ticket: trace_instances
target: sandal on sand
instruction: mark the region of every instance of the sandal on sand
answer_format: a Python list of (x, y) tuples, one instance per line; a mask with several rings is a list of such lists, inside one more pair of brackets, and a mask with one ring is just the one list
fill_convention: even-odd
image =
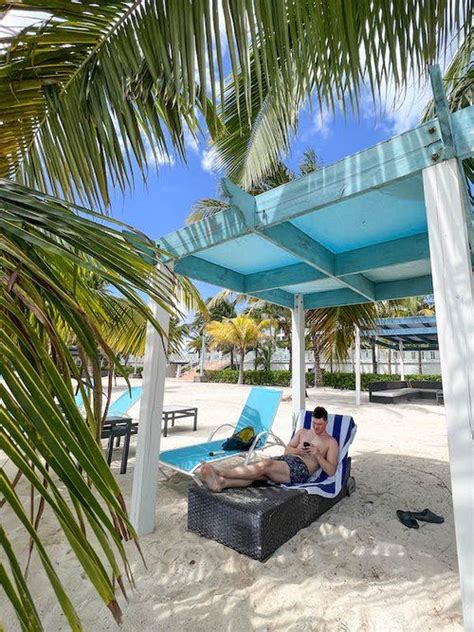
[(421, 512), (409, 512), (414, 519), (426, 522), (440, 524), (444, 522), (444, 517), (437, 515), (426, 508), (426, 509)]
[(409, 528), (419, 529), (418, 521), (413, 517), (412, 512), (406, 511), (397, 510), (396, 513), (398, 518), (402, 524)]

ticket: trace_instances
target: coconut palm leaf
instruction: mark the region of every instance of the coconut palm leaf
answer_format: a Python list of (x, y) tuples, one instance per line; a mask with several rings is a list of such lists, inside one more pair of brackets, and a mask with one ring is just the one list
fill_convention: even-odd
[[(256, 38), (248, 66), (227, 85), (222, 118), (227, 131), (212, 145), (217, 164), (223, 166), (226, 174), (245, 188), (249, 188), (268, 175), (289, 147), (292, 133), (297, 129), (299, 113), (306, 101), (333, 112), (337, 104), (344, 113), (348, 106), (357, 111), (361, 90), (368, 85), (374, 99), (378, 99), (387, 81), (393, 80), (397, 89), (402, 90), (415, 77), (421, 79), (428, 65), (434, 63), (445, 49), (447, 36), (467, 37), (471, 30), (472, 2), (417, 2), (389, 3), (379, 0), (372, 2), (284, 2), (256, 7), (260, 39)], [(270, 35), (270, 24), (276, 25), (274, 36)], [(274, 46), (274, 54), (268, 51), (269, 46)], [(250, 87), (242, 91), (243, 83)]]
[[(0, 177), (18, 177), (31, 186), (94, 204), (108, 202), (110, 184), (124, 189), (130, 184), (132, 163), (145, 175), (149, 153), (158, 162), (166, 161), (170, 150), (184, 156), (184, 131), (189, 128), (194, 135), (200, 130), (196, 109), (203, 113), (209, 133), (215, 138), (221, 129), (214, 108), (218, 101), (216, 80), (225, 110), (224, 120), (234, 141), (224, 144), (226, 169), (246, 183), (261, 179), (288, 143), (289, 130), (296, 126), (298, 113), (305, 99), (316, 95), (321, 105), (333, 108), (336, 100), (345, 108), (346, 99), (355, 109), (362, 84), (367, 81), (375, 96), (389, 76), (401, 87), (436, 60), (448, 34), (457, 33), (472, 10), (471, 0), (410, 1), (389, 3), (384, 0), (362, 0), (356, 3), (327, 0), (238, 1), (187, 0), (186, 5), (169, 0), (97, 1), (84, 4), (69, 0), (8, 1), (8, 7), (20, 11), (40, 11), (48, 17), (3, 40), (0, 50), (0, 119), (3, 125), (0, 146)], [(232, 83), (224, 98), (224, 39), (229, 53)]]
[[(450, 110), (455, 111), (474, 104), (474, 33), (469, 31), (451, 60), (443, 76), (443, 80)], [(435, 103), (431, 100), (423, 113), (422, 121), (427, 121), (431, 119), (435, 116)]]
[[(7, 504), (29, 536), (70, 627), (76, 631), (81, 628), (72, 600), (64, 589), (53, 564), (37, 533), (37, 521), (29, 513), (15, 490), (14, 467), (18, 469), (31, 487), (33, 496), (54, 514), (85, 574), (117, 620), (122, 617), (116, 596), (116, 586), (125, 591), (122, 575), (131, 578), (123, 541), (137, 538), (128, 519), (121, 491), (105, 461), (100, 445), (103, 402), (100, 374), (100, 355), (104, 355), (111, 366), (118, 366), (118, 360), (103, 334), (104, 307), (97, 299), (97, 290), (89, 285), (91, 274), (98, 280), (97, 285), (107, 285), (131, 304), (135, 312), (163, 333), (141, 296), (143, 292), (173, 315), (177, 280), (168, 270), (157, 268), (143, 256), (143, 249), (151, 246), (144, 242), (140, 248), (124, 237), (120, 223), (97, 221), (97, 215), (3, 180), (0, 184), (0, 375), (0, 449), (9, 459), (8, 468), (0, 470), (0, 503)], [(24, 630), (41, 630), (41, 624), (21, 573), (19, 556), (5, 523), (0, 537), (9, 562), (0, 572), (8, 596), (16, 610)], [(95, 384), (90, 403), (81, 384), (79, 372), (64, 335), (65, 330), (78, 343)], [(82, 417), (74, 401), (74, 383), (78, 383), (85, 399), (86, 417)]]
[(326, 360), (333, 358), (337, 361), (342, 361), (346, 359), (351, 346), (354, 340), (354, 329), (355, 325), (362, 329), (373, 329), (378, 315), (378, 304), (374, 303), (308, 310), (306, 314), (306, 324), (313, 333), (317, 334), (319, 351)]
[[(128, 300), (105, 293), (101, 296), (100, 301), (106, 309), (101, 328), (104, 338), (114, 353), (124, 356), (144, 356), (146, 343), (147, 319)], [(168, 353), (178, 353), (182, 351), (185, 337), (188, 333), (188, 325), (179, 322), (178, 318), (172, 316), (170, 319), (169, 330), (167, 338), (168, 344)]]
[(210, 198), (204, 198), (197, 201), (193, 206), (191, 211), (185, 219), (185, 223), (188, 225), (214, 215), (230, 208), (230, 205), (222, 200)]

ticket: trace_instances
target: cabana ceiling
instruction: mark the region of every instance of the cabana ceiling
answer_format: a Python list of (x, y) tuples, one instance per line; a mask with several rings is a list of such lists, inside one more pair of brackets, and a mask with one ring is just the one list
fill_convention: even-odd
[(421, 170), (456, 155), (462, 159), (474, 152), (474, 106), (452, 114), (452, 136), (447, 135), (438, 119), (310, 174), (254, 197), (246, 193), (225, 178), (224, 185), (231, 203), (231, 208), (168, 235), (159, 241), (159, 245), (170, 253), (170, 258), (176, 258), (175, 271), (189, 277), (293, 308), (295, 294), (303, 294), (305, 308), (345, 305), (432, 293), (426, 212)]

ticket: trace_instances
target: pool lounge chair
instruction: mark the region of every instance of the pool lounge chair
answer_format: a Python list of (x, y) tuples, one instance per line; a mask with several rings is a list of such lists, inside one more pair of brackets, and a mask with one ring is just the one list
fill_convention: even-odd
[(125, 417), (130, 409), (138, 402), (143, 392), (143, 387), (139, 386), (140, 387), (131, 387), (130, 392), (127, 388), (109, 407), (107, 414), (107, 418), (112, 417)]
[[(355, 489), (355, 480), (350, 476), (351, 464), (347, 451), (355, 436), (356, 426), (351, 416), (329, 414), (327, 432), (337, 439), (340, 447), (336, 474), (330, 478), (319, 469), (308, 483), (300, 485), (280, 485), (256, 484), (245, 488), (227, 489), (218, 494), (192, 484), (188, 491), (188, 530), (217, 541), (259, 561), (265, 561), (279, 547), (289, 540), (301, 529), (309, 525), (345, 497), (352, 494)], [(296, 430), (310, 427), (312, 412), (302, 411), (299, 416)]]
[[(344, 482), (346, 480), (349, 461), (348, 454), (348, 450), (356, 435), (357, 427), (352, 417), (348, 415), (328, 414), (327, 433), (337, 440), (339, 447), (338, 460), (338, 464), (336, 472), (333, 476), (329, 476), (320, 468), (315, 472), (307, 483), (292, 485), (285, 485), (284, 487), (290, 489), (301, 489), (309, 493), (329, 498), (334, 498), (340, 493)], [(310, 429), (312, 422), (312, 411), (301, 411), (296, 424), (295, 432), (303, 428)]]
[[(160, 470), (163, 466), (193, 477), (199, 485), (199, 479), (195, 476), (195, 472), (203, 462), (214, 462), (238, 456), (245, 458), (245, 464), (250, 461), (255, 451), (264, 449), (272, 445), (285, 445), (282, 441), (270, 431), (281, 399), (282, 391), (277, 389), (258, 387), (253, 387), (249, 395), (235, 427), (230, 424), (223, 424), (212, 432), (207, 442), (161, 452), (159, 460), (160, 464)], [(247, 426), (251, 426), (255, 431), (256, 436), (249, 452), (233, 451), (223, 451), (222, 446), (224, 441), (232, 434), (241, 430)], [(226, 437), (214, 441), (214, 437), (222, 428), (228, 428)]]

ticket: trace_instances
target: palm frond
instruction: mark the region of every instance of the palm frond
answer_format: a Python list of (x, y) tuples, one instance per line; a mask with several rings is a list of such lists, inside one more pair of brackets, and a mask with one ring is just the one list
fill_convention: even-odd
[[(184, 157), (184, 130), (199, 133), (198, 110), (213, 138), (222, 129), (214, 107), (221, 101), (224, 106), (224, 120), (230, 134), (220, 147), (229, 174), (248, 184), (262, 178), (288, 144), (290, 130), (295, 128), (301, 105), (315, 94), (320, 104), (332, 110), (336, 101), (345, 109), (346, 101), (356, 108), (363, 82), (367, 82), (375, 96), (390, 75), (401, 88), (437, 59), (448, 35), (471, 28), (466, 18), (472, 14), (471, 0), (409, 1), (388, 3), (384, 0), (343, 3), (330, 0), (283, 0), (276, 2), (221, 0), (222, 13), (212, 0), (188, 0), (186, 4), (164, 0), (99, 0), (87, 4), (87, 12), (76, 0), (9, 2), (7, 7), (20, 11), (42, 10), (49, 18), (3, 40), (0, 52), (0, 119), (3, 123), (0, 145), (0, 177), (18, 177), (30, 186), (93, 204), (108, 203), (110, 185), (125, 189), (131, 182), (131, 168), (135, 163), (145, 178), (150, 155), (158, 162), (166, 160), (171, 150)], [(224, 39), (230, 54), (232, 83), (224, 95)]]
[(435, 63), (445, 50), (447, 36), (462, 37), (471, 31), (472, 1), (457, 2), (451, 1), (430, 3), (413, 0), (401, 3), (377, 2), (342, 3), (329, 1), (277, 2), (264, 9), (255, 5), (258, 34), (254, 39), (249, 63), (238, 77), (234, 74), (226, 89), (223, 117), (226, 131), (213, 145), (219, 164), (223, 165), (227, 175), (248, 189), (268, 174), (288, 149), (292, 131), (297, 129), (299, 113), (306, 100), (312, 105), (315, 98), (319, 107), (334, 111), (337, 103), (344, 113), (348, 106), (357, 111), (361, 92), (368, 85), (374, 99), (378, 99), (388, 79), (393, 80), (397, 89), (402, 90), (415, 79), (421, 80), (429, 64)]
[[(131, 577), (123, 540), (137, 538), (128, 519), (121, 491), (104, 458), (100, 445), (103, 402), (100, 368), (102, 354), (111, 366), (118, 366), (118, 359), (103, 335), (104, 308), (96, 298), (97, 290), (88, 285), (92, 274), (100, 286), (107, 285), (129, 302), (144, 321), (151, 322), (159, 332), (163, 333), (141, 296), (143, 292), (172, 315), (176, 314), (174, 297), (177, 280), (167, 269), (159, 270), (142, 256), (142, 249), (123, 236), (121, 224), (111, 221), (98, 223), (96, 214), (69, 206), (48, 196), (2, 180), (0, 186), (0, 373), (2, 377), (0, 384), (0, 448), (32, 486), (34, 493), (54, 515), (90, 582), (118, 621), (121, 615), (116, 598), (116, 587), (124, 588), (121, 564), (127, 577)], [(80, 629), (74, 607), (56, 574), (55, 567), (37, 535), (34, 523), (3, 470), (0, 479), (0, 494), (29, 536), (71, 628)], [(22, 621), (31, 620), (25, 629), (40, 629), (32, 600), (16, 570), (20, 567), (17, 552), (10, 548), (9, 568), (2, 568), (11, 600)], [(64, 332), (80, 346), (94, 384), (92, 400), (87, 399)], [(84, 394), (87, 416), (82, 417), (74, 401), (73, 379)], [(8, 547), (9, 535), (6, 531), (2, 536), (4, 546)]]
[(188, 225), (212, 216), (229, 208), (229, 204), (219, 199), (208, 198), (204, 198), (197, 201), (193, 206), (191, 211), (186, 218), (185, 223)]
[[(455, 53), (444, 74), (443, 79), (449, 105), (450, 111), (455, 111), (473, 105), (474, 101), (474, 33), (470, 30)], [(427, 121), (431, 119), (435, 116), (435, 105), (432, 99), (423, 112), (422, 121)]]
[(362, 329), (373, 329), (378, 315), (378, 307), (376, 303), (361, 304), (349, 306), (308, 310), (306, 314), (306, 324), (317, 338), (319, 352), (328, 360), (333, 357), (337, 361), (344, 361), (354, 340), (354, 325)]

